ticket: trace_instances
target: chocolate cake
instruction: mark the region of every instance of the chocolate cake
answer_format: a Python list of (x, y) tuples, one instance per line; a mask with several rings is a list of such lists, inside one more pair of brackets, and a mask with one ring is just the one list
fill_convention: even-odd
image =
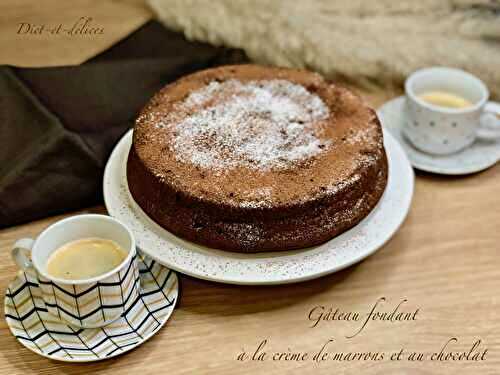
[(170, 232), (185, 239), (214, 248), (238, 252), (261, 252), (304, 248), (323, 243), (354, 226), (372, 210), (379, 200), (386, 186), (388, 169), (381, 127), (375, 112), (364, 104), (360, 98), (348, 90), (324, 79), (320, 75), (306, 71), (250, 65), (217, 67), (191, 74), (163, 88), (144, 108), (136, 121), (127, 166), (128, 185), (133, 198), (148, 216)]

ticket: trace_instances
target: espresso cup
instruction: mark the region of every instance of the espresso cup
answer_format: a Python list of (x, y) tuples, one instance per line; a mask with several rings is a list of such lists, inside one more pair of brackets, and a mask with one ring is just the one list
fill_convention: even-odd
[[(497, 114), (484, 111), (484, 107), (490, 95), (485, 84), (476, 77), (462, 70), (443, 67), (435, 67), (419, 70), (410, 75), (405, 82), (406, 104), (406, 119), (402, 129), (404, 136), (417, 148), (425, 152), (440, 155), (450, 154), (461, 150), (469, 146), (477, 139), (488, 141), (496, 141), (500, 139), (500, 120)], [(429, 103), (418, 97), (424, 93), (434, 91), (444, 91), (461, 97), (473, 104), (463, 108), (454, 108), (444, 107)]]
[[(48, 311), (62, 321), (71, 325), (84, 328), (94, 328), (104, 326), (119, 318), (131, 305), (138, 297), (140, 290), (140, 283), (135, 243), (132, 233), (122, 224), (117, 220), (108, 216), (95, 214), (85, 214), (67, 218), (55, 223), (43, 231), (35, 240), (28, 238), (18, 240), (14, 245), (12, 251), (12, 256), (17, 265), (23, 270), (33, 267), (36, 272), (44, 304)], [(47, 263), (51, 254), (59, 248), (67, 243), (89, 237), (95, 237), (112, 240), (128, 253), (122, 263), (110, 271), (97, 277), (81, 280), (69, 280), (56, 278), (47, 273)]]

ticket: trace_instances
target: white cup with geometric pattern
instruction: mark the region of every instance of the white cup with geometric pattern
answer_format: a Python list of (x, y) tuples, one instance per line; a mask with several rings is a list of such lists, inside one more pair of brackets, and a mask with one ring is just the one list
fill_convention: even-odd
[[(43, 231), (35, 240), (28, 238), (21, 239), (16, 242), (12, 250), (12, 256), (17, 265), (23, 270), (33, 266), (36, 271), (38, 280), (45, 306), (49, 312), (64, 322), (77, 327), (88, 328), (102, 327), (116, 320), (139, 298), (140, 284), (136, 250), (134, 237), (128, 228), (117, 220), (109, 216), (94, 214), (85, 214), (67, 218), (53, 224)], [(89, 237), (95, 237), (112, 240), (128, 253), (126, 258), (119, 266), (104, 274), (93, 278), (82, 280), (69, 280), (56, 278), (47, 273), (47, 261), (52, 253), (66, 243)]]
[[(481, 80), (467, 72), (458, 69), (443, 67), (433, 67), (416, 71), (408, 77), (405, 83), (406, 105), (405, 111), (406, 118), (402, 130), (406, 138), (417, 148), (425, 152), (440, 155), (452, 154), (469, 146), (477, 139), (492, 142), (500, 140), (500, 114), (484, 112), (484, 107), (489, 97), (489, 92), (486, 86)], [(431, 104), (418, 97), (424, 93), (438, 91), (452, 93), (467, 100), (473, 105), (463, 108), (449, 108)]]

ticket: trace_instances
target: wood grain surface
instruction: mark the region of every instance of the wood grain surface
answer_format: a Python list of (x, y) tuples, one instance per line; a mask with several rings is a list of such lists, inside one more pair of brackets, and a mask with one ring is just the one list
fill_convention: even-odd
[[(312, 281), (293, 285), (266, 287), (248, 287), (225, 285), (198, 280), (181, 275), (181, 297), (177, 308), (164, 328), (148, 342), (129, 353), (113, 359), (91, 364), (65, 364), (43, 358), (25, 349), (10, 333), (2, 315), (0, 322), (0, 374), (83, 374), (90, 373), (119, 374), (293, 374), (496, 374), (500, 371), (500, 165), (481, 173), (464, 177), (453, 178), (417, 173), (415, 195), (409, 216), (397, 234), (381, 249), (366, 260), (343, 271)], [(15, 239), (23, 237), (34, 237), (45, 227), (64, 216), (59, 216), (0, 231), (0, 289), (4, 291), (17, 270), (8, 254)], [(335, 360), (315, 361), (313, 357), (328, 340), (334, 340), (325, 348), (329, 353), (350, 352), (384, 352), (384, 360)], [(374, 305), (381, 297), (385, 297), (374, 311), (389, 312), (401, 303), (399, 311), (417, 313), (412, 321), (369, 321), (354, 338), (346, 339), (358, 331)], [(430, 361), (432, 354), (439, 351), (453, 337), (459, 341), (449, 343), (447, 351), (469, 351), (476, 340), (482, 340), (474, 351), (483, 353), (483, 360)], [(322, 321), (314, 328), (309, 316), (316, 319), (321, 310), (319, 306), (360, 314), (359, 321)], [(363, 93), (367, 100), (375, 107), (398, 92), (389, 90), (383, 93)], [(299, 361), (272, 360), (276, 353), (285, 353), (308, 352), (308, 359)], [(424, 361), (408, 361), (409, 352), (424, 352)], [(252, 361), (252, 355), (264, 339), (268, 341)], [(242, 350), (249, 354), (243, 362), (236, 359)], [(391, 360), (392, 354), (402, 350), (401, 360)], [(263, 350), (267, 353), (263, 361), (257, 360)], [(105, 212), (101, 206), (90, 212)]]

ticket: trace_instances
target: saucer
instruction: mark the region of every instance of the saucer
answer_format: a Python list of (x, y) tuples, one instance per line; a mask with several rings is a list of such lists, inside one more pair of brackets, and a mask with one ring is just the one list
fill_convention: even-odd
[(209, 248), (182, 239), (172, 234), (149, 218), (135, 202), (129, 192), (126, 174), (127, 157), (132, 143), (132, 131), (128, 131), (116, 145), (107, 163), (103, 180), (103, 185), (105, 205), (110, 215), (125, 223), (134, 234), (139, 248), (153, 258), (172, 269), (201, 279), (232, 284), (259, 285), (285, 284), (313, 279), (341, 270), (373, 254), (387, 242), (399, 228), (408, 213), (412, 199), (414, 183), (413, 169), (400, 145), (388, 131), (384, 131), (384, 140), (389, 166), (388, 182), (382, 197), (370, 214), (354, 227), (325, 243), (305, 249), (286, 251), (251, 254), (238, 253)]
[(138, 260), (142, 289), (139, 296), (125, 313), (116, 321), (104, 327), (88, 329), (73, 327), (62, 322), (48, 312), (42, 299), (35, 270), (31, 268), (24, 272), (20, 271), (8, 287), (4, 300), (5, 318), (10, 330), (22, 345), (34, 352), (50, 359), (69, 362), (88, 362), (106, 359), (125, 353), (140, 345), (154, 335), (165, 323), (172, 313), (178, 298), (178, 278), (174, 272), (146, 256), (139, 253)]
[[(415, 148), (402, 134), (401, 129), (404, 123), (405, 119), (404, 107), (405, 103), (405, 97), (401, 96), (386, 103), (379, 108), (377, 112), (383, 127), (390, 131), (393, 136), (398, 140), (405, 151), (412, 165), (419, 170), (435, 173), (449, 175), (463, 175), (478, 172), (486, 169), (496, 164), (500, 159), (500, 141), (495, 142), (475, 141), (472, 145), (465, 149), (456, 153), (448, 155), (434, 155), (423, 152)], [(500, 103), (489, 102), (485, 105), (487, 110), (496, 111), (500, 112)]]

